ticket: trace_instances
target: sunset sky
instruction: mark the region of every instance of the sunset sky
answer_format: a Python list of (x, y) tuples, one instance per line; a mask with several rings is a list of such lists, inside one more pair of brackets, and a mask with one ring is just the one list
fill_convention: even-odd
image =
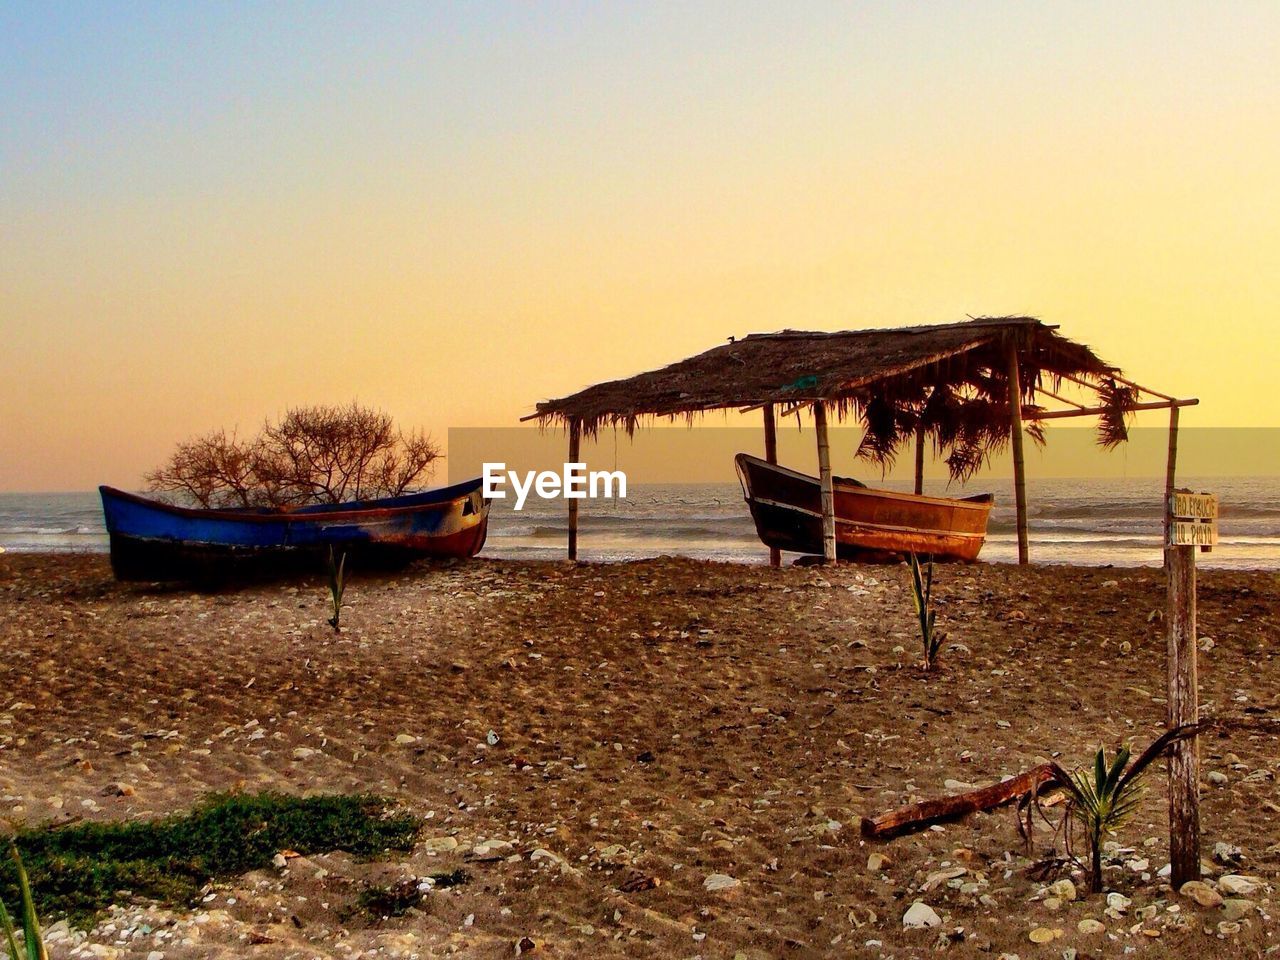
[(132, 488), (180, 439), (221, 426), (250, 431), (291, 404), (361, 400), (442, 436), (450, 426), (512, 426), (540, 399), (672, 361), (737, 335), (786, 327), (836, 329), (952, 321), (970, 314), (1032, 313), (1056, 324), (1146, 385), (1202, 401), (1183, 416), (1187, 426), (1280, 426), (1280, 3), (1255, 3), (265, 4), (0, 3), (0, 491), (87, 489), (101, 482)]

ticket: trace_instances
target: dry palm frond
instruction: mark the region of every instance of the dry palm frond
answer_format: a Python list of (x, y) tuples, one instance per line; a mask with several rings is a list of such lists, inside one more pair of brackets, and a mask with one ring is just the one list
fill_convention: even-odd
[(1099, 393), (1102, 403), (1103, 412), (1099, 415), (1098, 428), (1098, 443), (1105, 449), (1112, 448), (1128, 440), (1128, 420), (1132, 413), (1132, 408), (1138, 398), (1138, 392), (1136, 388), (1120, 383), (1108, 376), (1100, 379)]
[[(927, 433), (933, 435), (935, 452), (943, 456), (953, 480), (966, 481), (990, 461), (991, 457), (1004, 451), (1009, 446), (1010, 436), (1007, 401), (999, 401), (981, 397), (964, 397), (948, 386), (935, 389), (922, 413), (921, 420)], [(1040, 423), (1030, 422), (1023, 427), (1026, 433), (1035, 443), (1044, 444), (1044, 433)]]
[(882, 396), (874, 396), (864, 405), (863, 414), (865, 433), (855, 453), (858, 457), (878, 465), (884, 470), (891, 468), (899, 450), (915, 433), (915, 426), (918, 416), (910, 407), (899, 407)]

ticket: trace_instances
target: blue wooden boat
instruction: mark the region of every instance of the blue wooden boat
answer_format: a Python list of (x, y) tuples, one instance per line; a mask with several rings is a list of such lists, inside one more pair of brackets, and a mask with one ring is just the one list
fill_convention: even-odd
[(421, 493), (377, 500), (287, 508), (202, 509), (181, 507), (104, 486), (100, 488), (114, 574), (120, 580), (199, 580), (323, 571), (329, 547), (347, 554), (362, 567), (399, 565), (424, 557), (463, 558), (477, 555), (485, 542), (490, 503), (481, 494), (481, 478)]

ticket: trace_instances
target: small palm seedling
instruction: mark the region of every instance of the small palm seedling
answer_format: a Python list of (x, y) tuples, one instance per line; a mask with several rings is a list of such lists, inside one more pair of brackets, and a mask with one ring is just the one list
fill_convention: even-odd
[(329, 584), (333, 614), (328, 621), (333, 628), (335, 632), (340, 632), (340, 621), (346, 582), (345, 569), (346, 555), (345, 551), (336, 561), (333, 547), (329, 546), (327, 561)]
[(933, 562), (931, 557), (923, 569), (916, 554), (912, 551), (909, 555), (909, 563), (912, 580), (912, 594), (921, 636), (924, 670), (933, 671), (944, 636), (935, 630), (936, 612), (933, 607), (932, 591), (933, 579)]
[(1144, 792), (1143, 779), (1150, 765), (1166, 754), (1175, 743), (1195, 737), (1205, 728), (1205, 724), (1184, 724), (1166, 731), (1154, 741), (1130, 764), (1130, 750), (1121, 747), (1108, 767), (1103, 747), (1098, 748), (1092, 771), (1082, 770), (1069, 774), (1054, 764), (1055, 779), (1064, 787), (1068, 797), (1068, 815), (1083, 827), (1090, 854), (1090, 889), (1094, 894), (1102, 892), (1101, 859), (1102, 837), (1120, 826), (1136, 807)]
[(1101, 893), (1103, 888), (1101, 857), (1103, 837), (1118, 828), (1135, 808), (1143, 795), (1142, 777), (1144, 770), (1135, 766), (1126, 771), (1130, 756), (1128, 748), (1121, 746), (1108, 766), (1104, 748), (1099, 746), (1092, 770), (1084, 769), (1072, 772), (1066, 785), (1070, 803), (1069, 814), (1082, 827), (1090, 856), (1090, 892)]
[(0, 900), (0, 928), (3, 932), (4, 940), (0, 942), (7, 950), (11, 960), (49, 960), (37, 918), (29, 880), (16, 846), (11, 846), (11, 853), (17, 868), (18, 885), (22, 902), (23, 944), (24, 949), (20, 950), (15, 928), (2, 900)]
[[(1120, 747), (1109, 764), (1103, 747), (1098, 748), (1092, 767), (1069, 772), (1056, 763), (1047, 764), (1049, 776), (1019, 802), (1019, 809), (1026, 814), (1025, 823), (1019, 814), (1019, 830), (1030, 845), (1032, 834), (1032, 817), (1036, 812), (1065, 839), (1067, 857), (1078, 862), (1072, 853), (1074, 824), (1082, 829), (1088, 847), (1090, 892), (1099, 894), (1103, 890), (1102, 867), (1102, 846), (1104, 836), (1117, 830), (1136, 808), (1144, 792), (1143, 780), (1151, 764), (1169, 752), (1175, 744), (1195, 737), (1210, 727), (1222, 725), (1208, 721), (1181, 725), (1168, 730), (1155, 740), (1132, 763), (1130, 749)], [(1039, 795), (1058, 789), (1066, 796), (1064, 816), (1056, 825), (1046, 817), (1039, 803)], [(1052, 861), (1055, 867), (1064, 861)]]

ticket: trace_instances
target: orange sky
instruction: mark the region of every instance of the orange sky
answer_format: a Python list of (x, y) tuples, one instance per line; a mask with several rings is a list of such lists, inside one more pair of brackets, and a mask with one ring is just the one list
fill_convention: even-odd
[(85, 489), (102, 482), (131, 487), (181, 439), (222, 425), (250, 430), (291, 404), (363, 400), (443, 436), (449, 426), (512, 426), (537, 400), (671, 361), (748, 332), (791, 327), (830, 329), (953, 321), (967, 314), (1031, 313), (1056, 324), (1146, 385), (1203, 400), (1183, 417), (1188, 426), (1280, 426), (1275, 329), (1280, 307), (1280, 7), (1273, 4), (1167, 4), (1116, 12), (1099, 3), (1052, 11), (991, 2), (906, 11), (899, 5), (429, 7), (416, 12), (346, 8), (200, 11), (127, 5), (69, 12), (20, 5), (0, 14), (0, 290), (5, 360), (0, 386), (0, 490)]

